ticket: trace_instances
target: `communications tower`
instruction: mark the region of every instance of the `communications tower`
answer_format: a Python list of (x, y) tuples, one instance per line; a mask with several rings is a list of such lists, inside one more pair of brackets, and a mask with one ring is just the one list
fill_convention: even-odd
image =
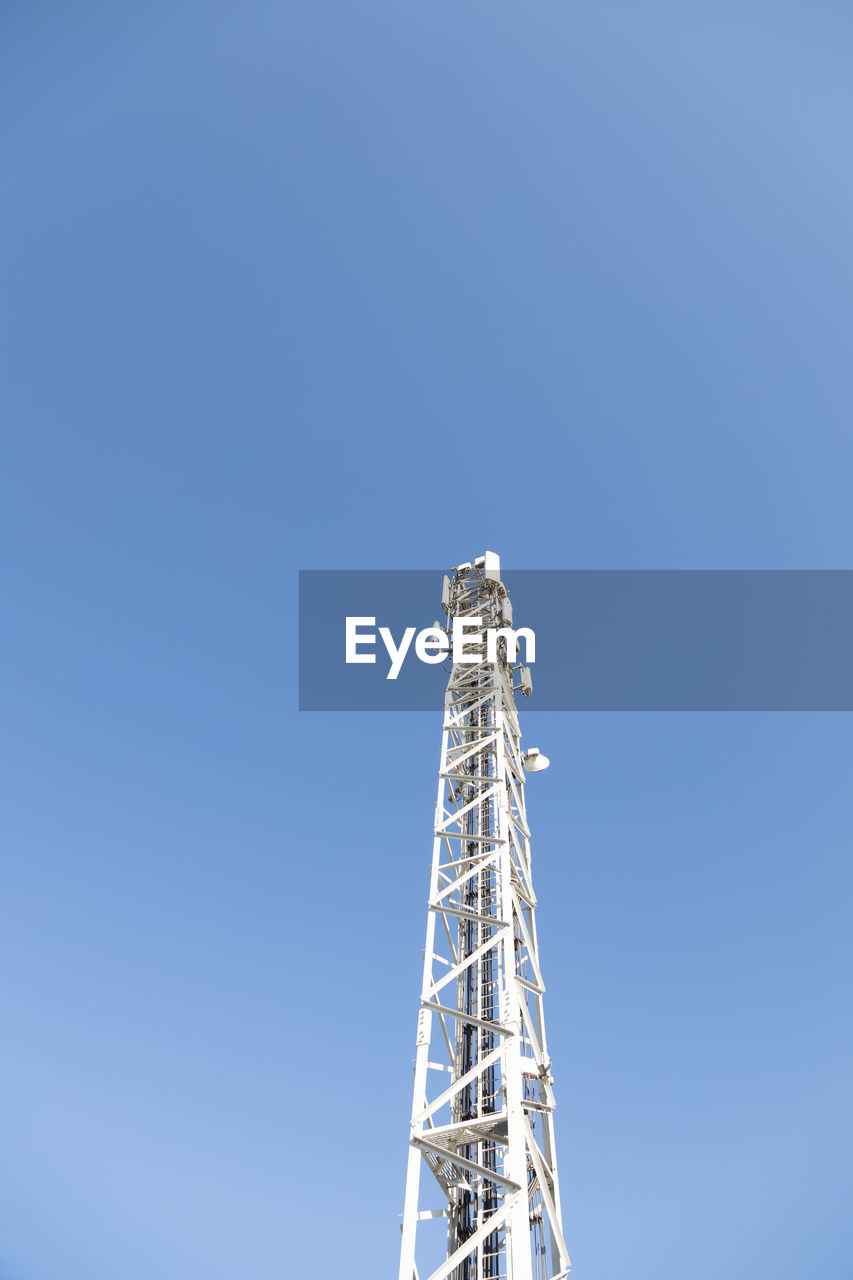
[[(465, 648), (469, 661), (454, 661), (446, 693), (428, 908), (399, 1280), (563, 1280), (571, 1267), (562, 1229), (553, 1122), (554, 1095), (543, 1013), (544, 984), (538, 957), (529, 834), (524, 799), (525, 774), (548, 766), (535, 748), (523, 753), (514, 691), (531, 692), (530, 670), (516, 663), (511, 607), (497, 555), (488, 552), (472, 564), (462, 564), (445, 579), (442, 603), (448, 618), (480, 619), (481, 631), (471, 626)], [(490, 654), (485, 629), (505, 630)]]

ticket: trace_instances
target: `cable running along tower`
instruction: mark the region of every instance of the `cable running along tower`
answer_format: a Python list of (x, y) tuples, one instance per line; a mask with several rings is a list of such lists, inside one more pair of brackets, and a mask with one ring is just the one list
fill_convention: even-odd
[[(399, 1280), (563, 1280), (571, 1267), (562, 1232), (553, 1121), (554, 1091), (545, 1035), (542, 975), (538, 958), (529, 836), (524, 799), (525, 773), (545, 768), (549, 762), (534, 749), (522, 752), (513, 683), (529, 695), (530, 674), (507, 649), (507, 635), (498, 639), (495, 661), (489, 662), (484, 634), (473, 631), (465, 643), (469, 662), (453, 664), (446, 694), (427, 921)], [(448, 617), (479, 619), (483, 628), (511, 627), (512, 611), (496, 554), (488, 553), (473, 564), (462, 564), (445, 579), (442, 603)]]

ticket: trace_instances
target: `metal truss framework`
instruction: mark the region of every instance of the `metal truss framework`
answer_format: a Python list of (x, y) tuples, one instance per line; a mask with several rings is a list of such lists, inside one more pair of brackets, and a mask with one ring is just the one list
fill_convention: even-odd
[[(453, 665), (446, 695), (427, 922), (399, 1280), (558, 1280), (568, 1274), (570, 1263), (563, 1235), (553, 1126), (554, 1092), (543, 1014), (544, 985), (538, 957), (530, 846), (524, 799), (525, 767), (513, 686), (515, 671), (504, 638), (498, 641), (496, 662), (487, 662), (484, 634), (475, 635), (465, 648), (477, 661)], [(483, 627), (504, 628), (513, 617), (496, 555), (489, 553), (472, 565), (459, 566), (445, 582), (443, 605), (450, 617), (481, 618)], [(429, 1191), (430, 1207), (421, 1207), (422, 1182)], [(530, 691), (529, 672), (521, 668), (524, 692)]]

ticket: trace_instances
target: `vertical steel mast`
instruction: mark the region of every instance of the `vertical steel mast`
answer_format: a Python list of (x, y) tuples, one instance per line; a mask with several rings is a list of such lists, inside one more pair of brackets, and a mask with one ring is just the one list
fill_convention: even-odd
[(454, 661), (446, 695), (427, 922), (399, 1280), (559, 1280), (571, 1267), (562, 1232), (553, 1121), (554, 1091), (545, 1035), (542, 979), (536, 937), (529, 834), (524, 801), (525, 773), (548, 764), (534, 749), (522, 754), (512, 678), (518, 673), (525, 694), (531, 687), (528, 669), (515, 664), (511, 634), (500, 637), (490, 662), (483, 629), (510, 627), (512, 611), (496, 554), (455, 568), (445, 583), (442, 605), (450, 618), (479, 619), (482, 630), (466, 640), (468, 662)]

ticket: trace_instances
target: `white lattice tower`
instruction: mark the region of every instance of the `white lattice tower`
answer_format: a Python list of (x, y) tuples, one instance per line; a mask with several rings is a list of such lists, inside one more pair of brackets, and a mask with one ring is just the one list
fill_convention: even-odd
[(521, 687), (530, 692), (529, 671), (515, 665), (506, 637), (499, 639), (494, 661), (489, 662), (484, 630), (506, 628), (513, 616), (496, 556), (489, 552), (478, 561), (455, 569), (445, 583), (443, 606), (450, 617), (480, 618), (483, 630), (465, 645), (474, 662), (454, 663), (447, 687), (435, 823), (399, 1280), (552, 1280), (567, 1275), (570, 1265), (562, 1230), (553, 1123), (554, 1092), (545, 1034), (542, 975), (538, 957), (529, 834), (524, 800), (525, 766), (536, 768), (536, 752), (522, 753), (512, 677), (520, 673)]

